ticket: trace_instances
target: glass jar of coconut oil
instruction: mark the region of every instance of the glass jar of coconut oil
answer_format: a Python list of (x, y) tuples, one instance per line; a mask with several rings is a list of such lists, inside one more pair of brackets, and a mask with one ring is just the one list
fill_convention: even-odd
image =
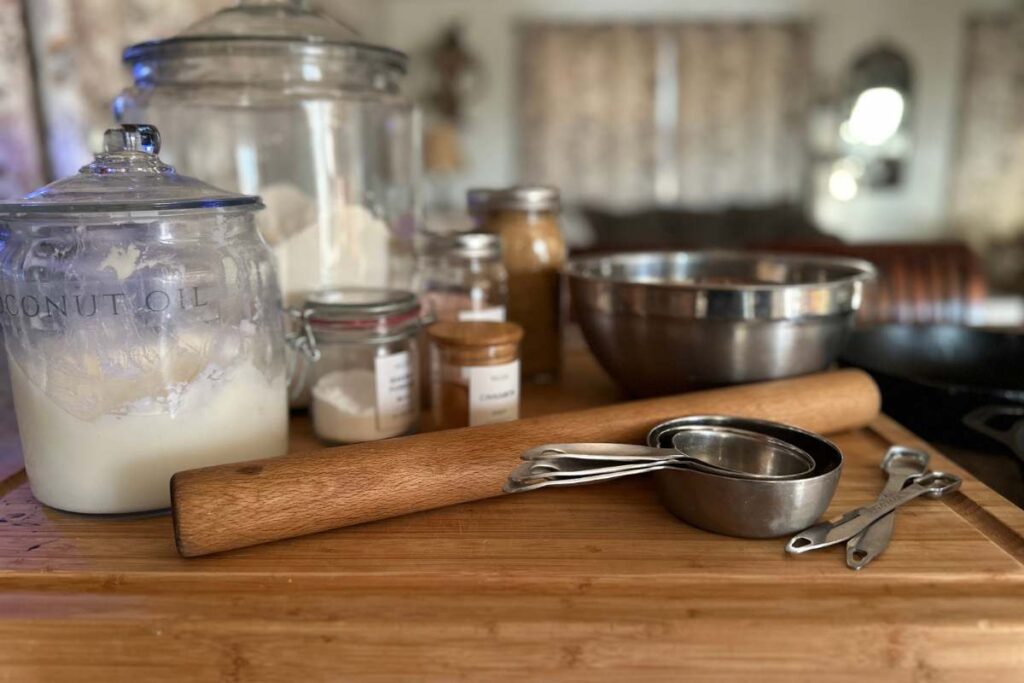
[(74, 176), (53, 183), (17, 201), (0, 204), (0, 313), (26, 470), (34, 496), (51, 507), (82, 513), (131, 513), (168, 507), (170, 477), (179, 470), (282, 454), (287, 450), (288, 415), (281, 299), (269, 251), (257, 232), (253, 214), (262, 206), (259, 198), (225, 192), (177, 173), (158, 159), (160, 136), (153, 126), (124, 126), (105, 133), (105, 151)]

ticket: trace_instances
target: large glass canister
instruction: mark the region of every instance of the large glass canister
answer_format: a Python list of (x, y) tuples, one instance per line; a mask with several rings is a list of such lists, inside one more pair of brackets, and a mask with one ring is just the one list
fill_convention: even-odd
[(270, 254), (256, 229), (254, 217), (261, 204), (259, 198), (225, 192), (178, 173), (158, 159), (159, 133), (150, 126), (126, 126), (105, 133), (105, 151), (75, 176), (60, 180), (14, 202), (0, 203), (0, 313), (25, 464), (32, 491), (41, 503), (79, 513), (129, 513), (165, 508), (169, 505), (169, 480), (175, 472), (197, 467), (282, 454), (287, 450), (288, 415), (281, 299)]
[(351, 28), (310, 10), (305, 0), (246, 0), (202, 20), (174, 38), (130, 46), (123, 55), (133, 72), (134, 85), (116, 99), (115, 112), (121, 122), (155, 122), (168, 140), (163, 156), (178, 169), (228, 189), (261, 196), (268, 208), (258, 218), (261, 232), (274, 253), (287, 304), (298, 307), (310, 291), (341, 286), (411, 288), (414, 268), (414, 240), (419, 220), (417, 188), (420, 162), (419, 123), (415, 108), (400, 91), (408, 59), (400, 52), (362, 42)]

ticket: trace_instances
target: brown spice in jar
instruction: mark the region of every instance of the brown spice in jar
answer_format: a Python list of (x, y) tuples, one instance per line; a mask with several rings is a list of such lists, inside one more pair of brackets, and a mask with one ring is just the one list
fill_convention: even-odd
[(431, 344), (431, 356), (433, 395), (432, 409), (436, 428), (446, 429), (470, 426), (471, 409), (470, 388), (462, 372), (462, 368), (503, 365), (516, 361), (519, 356), (519, 344), (523, 336), (522, 327), (512, 323), (486, 322), (442, 322), (430, 326), (427, 331)]
[(488, 217), (487, 230), (501, 236), (504, 264), (508, 272), (509, 292), (508, 319), (522, 326), (524, 333), (522, 348), (523, 376), (529, 379), (544, 380), (556, 377), (561, 367), (561, 271), (566, 259), (566, 248), (557, 217), (558, 192), (550, 188), (512, 188), (492, 198), (492, 210)]

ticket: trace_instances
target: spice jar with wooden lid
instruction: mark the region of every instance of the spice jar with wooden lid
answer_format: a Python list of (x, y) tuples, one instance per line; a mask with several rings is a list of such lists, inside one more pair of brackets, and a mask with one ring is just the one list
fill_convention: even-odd
[(431, 343), (432, 407), (435, 426), (442, 429), (497, 423), (519, 419), (520, 379), (519, 345), (523, 335), (523, 329), (516, 324), (499, 322), (442, 322), (431, 326), (427, 331)]
[(522, 360), (524, 378), (534, 381), (551, 381), (558, 375), (561, 365), (561, 269), (566, 259), (566, 247), (558, 221), (559, 195), (557, 189), (540, 186), (512, 187), (492, 195), (485, 215), (487, 230), (501, 236), (503, 257), (508, 276), (509, 290), (508, 319), (523, 327)]

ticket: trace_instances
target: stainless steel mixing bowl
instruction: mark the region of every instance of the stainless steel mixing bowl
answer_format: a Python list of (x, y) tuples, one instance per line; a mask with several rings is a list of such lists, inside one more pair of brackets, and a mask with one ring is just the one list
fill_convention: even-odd
[(727, 251), (635, 253), (583, 257), (571, 260), (566, 267), (573, 307), (587, 342), (603, 367), (628, 391), (639, 396), (670, 394), (699, 388), (781, 378), (820, 371), (828, 367), (840, 351), (861, 301), (863, 284), (874, 277), (875, 269), (866, 261), (834, 257)]

